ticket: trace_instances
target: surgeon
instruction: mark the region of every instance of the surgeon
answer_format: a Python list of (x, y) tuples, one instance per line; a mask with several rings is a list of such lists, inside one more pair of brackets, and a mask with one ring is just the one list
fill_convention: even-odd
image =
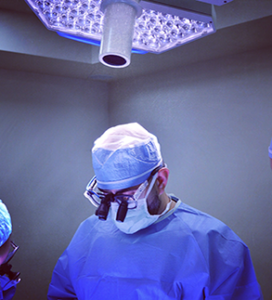
[(268, 149), (268, 153), (270, 158), (270, 165), (272, 170), (272, 140), (271, 138), (271, 143)]
[(14, 255), (18, 249), (18, 247), (11, 240), (12, 227), (11, 218), (7, 208), (4, 203), (0, 199), (0, 300), (7, 300), (12, 299), (14, 295), (16, 290), (16, 286), (20, 281), (19, 277), (21, 273), (12, 272), (11, 269), (12, 266), (9, 263), (11, 259)]
[(157, 138), (137, 123), (130, 123), (110, 128), (99, 138), (95, 141), (92, 151), (92, 158), (95, 175), (87, 185), (85, 196), (97, 207), (95, 215), (91, 216), (80, 225), (71, 242), (58, 261), (54, 269), (48, 293), (48, 300), (59, 299), (100, 300), (104, 299), (125, 300), (152, 300), (156, 299), (171, 300), (177, 299), (190, 300), (252, 300), (263, 299), (254, 271), (248, 247), (233, 231), (220, 221), (187, 205), (175, 196), (167, 193), (165, 189), (168, 181), (169, 171), (163, 160)]

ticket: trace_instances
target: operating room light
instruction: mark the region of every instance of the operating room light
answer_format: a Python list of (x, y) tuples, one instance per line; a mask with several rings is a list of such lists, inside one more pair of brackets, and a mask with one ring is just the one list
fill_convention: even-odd
[[(129, 64), (130, 60), (128, 56), (127, 52), (131, 53), (131, 49), (145, 52), (160, 53), (215, 32), (214, 22), (212, 16), (207, 14), (174, 7), (152, 2), (136, 0), (25, 0), (39, 18), (49, 30), (55, 31), (64, 36), (72, 38), (77, 37), (82, 41), (97, 41), (105, 46), (105, 41), (111, 45), (106, 45), (109, 49), (114, 41), (119, 50), (126, 54), (120, 54), (121, 58), (120, 64), (113, 67), (123, 67)], [(116, 32), (114, 39), (112, 35), (114, 21), (116, 25), (119, 19), (119, 24), (116, 30), (121, 30), (134, 24), (131, 30), (119, 35), (119, 41)], [(103, 33), (105, 36), (107, 31), (109, 36), (103, 43)], [(121, 46), (123, 39), (127, 39), (126, 46)], [(129, 43), (131, 44), (128, 50), (123, 50)], [(101, 61), (108, 66), (112, 64)], [(115, 11), (120, 14), (114, 16)], [(111, 19), (107, 23), (106, 18)], [(102, 51), (100, 47), (100, 56)], [(108, 42), (111, 37), (112, 41)], [(104, 58), (100, 57), (100, 61)]]

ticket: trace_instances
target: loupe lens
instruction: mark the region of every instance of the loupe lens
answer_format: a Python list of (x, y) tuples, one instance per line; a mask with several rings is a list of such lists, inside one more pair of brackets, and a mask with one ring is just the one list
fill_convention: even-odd
[(98, 216), (100, 220), (106, 220), (107, 218), (107, 217), (109, 210), (109, 206), (107, 204), (103, 203), (101, 203), (95, 213), (95, 215), (97, 215)]
[(111, 197), (112, 196), (108, 195), (106, 197), (101, 200), (101, 203), (95, 213), (99, 218), (101, 220), (106, 220), (108, 215), (109, 209), (110, 207)]
[(128, 209), (128, 203), (126, 202), (121, 202), (118, 209), (116, 219), (116, 221), (124, 222), (124, 220), (126, 216)]

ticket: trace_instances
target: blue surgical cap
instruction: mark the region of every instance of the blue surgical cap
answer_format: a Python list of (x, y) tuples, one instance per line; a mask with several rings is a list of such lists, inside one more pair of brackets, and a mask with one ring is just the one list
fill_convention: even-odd
[(0, 246), (2, 246), (8, 239), (12, 231), (12, 229), (11, 218), (6, 206), (5, 205), (0, 199)]
[(271, 138), (271, 143), (269, 149), (268, 147), (269, 156), (272, 160), (272, 140)]
[(104, 132), (104, 134), (94, 142), (94, 146), (92, 150), (92, 154), (93, 166), (97, 181), (98, 187), (102, 189), (113, 190), (123, 189), (138, 185), (148, 179), (153, 169), (162, 164), (162, 160), (159, 143), (155, 135), (150, 133), (140, 125), (137, 123), (130, 123), (113, 127)]

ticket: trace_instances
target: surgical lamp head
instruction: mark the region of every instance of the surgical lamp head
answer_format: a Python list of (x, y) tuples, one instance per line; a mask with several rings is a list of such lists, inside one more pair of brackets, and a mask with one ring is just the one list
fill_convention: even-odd
[[(131, 52), (136, 53), (160, 53), (213, 33), (216, 31), (213, 19), (215, 18), (215, 11), (212, 4), (221, 5), (231, 1), (219, 0), (177, 1), (170, 1), (168, 6), (168, 1), (132, 0), (25, 0), (37, 16), (48, 29), (56, 32), (63, 37), (93, 45), (100, 46), (100, 50), (99, 59), (104, 65), (115, 68), (120, 68), (128, 66), (130, 62)], [(207, 3), (199, 3), (203, 1)]]

